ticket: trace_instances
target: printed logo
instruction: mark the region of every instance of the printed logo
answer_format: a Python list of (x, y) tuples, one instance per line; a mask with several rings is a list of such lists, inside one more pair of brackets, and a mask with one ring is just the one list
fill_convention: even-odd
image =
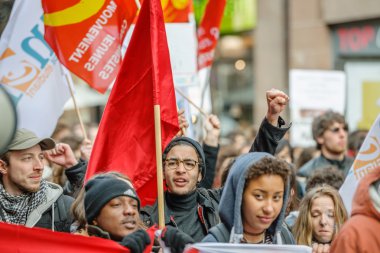
[(124, 192), (124, 195), (130, 196), (136, 198), (137, 197), (135, 193), (130, 189), (128, 189), (128, 190)]

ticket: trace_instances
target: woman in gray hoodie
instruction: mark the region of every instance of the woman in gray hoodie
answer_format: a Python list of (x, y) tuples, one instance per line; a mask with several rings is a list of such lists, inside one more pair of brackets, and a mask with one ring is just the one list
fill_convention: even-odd
[(283, 223), (289, 192), (289, 180), (290, 170), (287, 163), (278, 159), (267, 153), (256, 152), (243, 155), (237, 158), (232, 167), (228, 176), (221, 198), (219, 208), (219, 213), (222, 223), (212, 228), (202, 242), (254, 243), (277, 244), (295, 244), (293, 236)]

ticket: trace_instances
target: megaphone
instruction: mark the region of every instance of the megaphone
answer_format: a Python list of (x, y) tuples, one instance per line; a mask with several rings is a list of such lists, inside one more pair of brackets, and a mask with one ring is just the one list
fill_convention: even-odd
[(12, 140), (15, 134), (17, 127), (17, 114), (15, 105), (12, 99), (8, 93), (0, 83), (0, 155), (4, 152), (6, 148)]

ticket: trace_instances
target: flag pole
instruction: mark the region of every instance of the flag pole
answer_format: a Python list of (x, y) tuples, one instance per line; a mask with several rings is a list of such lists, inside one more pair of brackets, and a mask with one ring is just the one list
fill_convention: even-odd
[(69, 73), (66, 71), (64, 71), (64, 73), (67, 83), (69, 87), (69, 89), (76, 113), (78, 117), (81, 129), (83, 134), (84, 140), (89, 140), (84, 126), (80, 112), (76, 102), (76, 100), (71, 84), (69, 76), (68, 78)]
[(154, 105), (154, 114), (155, 136), (156, 153), (157, 175), (157, 191), (158, 199), (157, 197), (158, 205), (158, 221), (159, 229), (163, 229), (165, 225), (164, 214), (164, 205), (163, 182), (163, 176), (162, 159), (161, 128), (160, 105)]
[(203, 109), (198, 106), (189, 98), (182, 92), (179, 88), (175, 87), (175, 90), (185, 99), (199, 111), (203, 116), (207, 118), (208, 116), (208, 115)]

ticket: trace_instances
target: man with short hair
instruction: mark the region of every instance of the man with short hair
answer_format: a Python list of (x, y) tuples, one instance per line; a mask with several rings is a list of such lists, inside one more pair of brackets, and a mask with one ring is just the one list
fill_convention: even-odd
[[(164, 211), (165, 217), (165, 225), (175, 227), (187, 234), (197, 242), (201, 241), (207, 234), (209, 229), (220, 222), (218, 211), (219, 202), (222, 190), (220, 189), (206, 189), (199, 186), (206, 174), (206, 161), (204, 151), (198, 142), (188, 137), (179, 137), (174, 139), (168, 144), (163, 153), (164, 176), (168, 190), (165, 193)], [(276, 148), (278, 142), (289, 128), (280, 128), (285, 122), (278, 116), (284, 109), (288, 101), (288, 96), (284, 93), (278, 90), (269, 90), (267, 94), (268, 112), (263, 122), (253, 145), (250, 151), (266, 151), (273, 154)], [(158, 207), (157, 202), (152, 206), (147, 206), (140, 211), (141, 216), (145, 224), (148, 226), (158, 223)]]
[(321, 155), (309, 161), (300, 168), (297, 174), (299, 176), (308, 178), (315, 169), (323, 167), (330, 165), (333, 165), (337, 167), (347, 175), (348, 171), (352, 165), (353, 159), (347, 156), (346, 155), (348, 132), (348, 126), (343, 115), (332, 111), (327, 111), (327, 112), (315, 118), (312, 124), (313, 137), (317, 144), (317, 148), (321, 151)]
[(62, 194), (63, 190), (60, 186), (46, 181), (42, 179), (42, 175), (44, 167), (43, 161), (44, 157), (44, 151), (53, 149), (56, 145), (54, 141), (50, 138), (40, 139), (32, 132), (26, 129), (17, 130), (14, 138), (5, 151), (0, 156), (0, 172), (1, 176), (0, 189), (0, 220), (8, 223), (24, 225), (28, 227), (40, 227), (50, 229), (54, 231), (68, 232), (73, 219), (69, 213), (70, 206), (74, 200), (70, 197)]

